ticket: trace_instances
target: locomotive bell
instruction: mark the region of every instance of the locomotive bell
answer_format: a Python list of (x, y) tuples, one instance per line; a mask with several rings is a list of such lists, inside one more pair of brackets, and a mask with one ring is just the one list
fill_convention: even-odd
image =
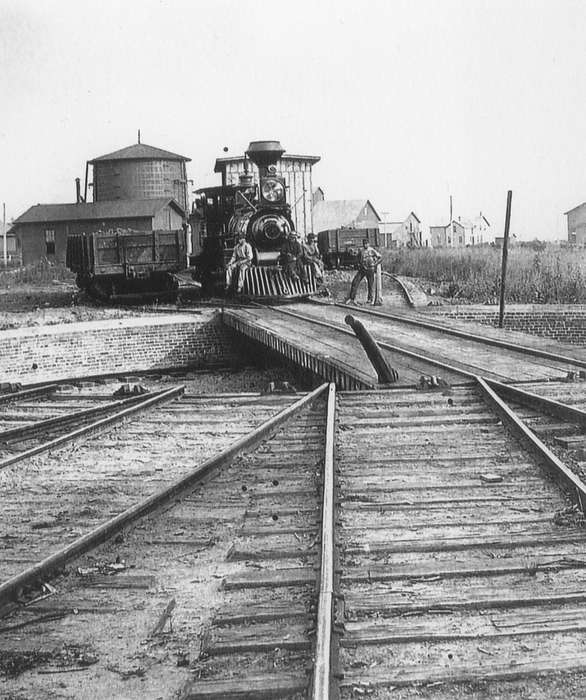
[(246, 154), (254, 164), (258, 167), (260, 172), (264, 173), (270, 165), (275, 165), (285, 152), (279, 141), (254, 141), (250, 143)]

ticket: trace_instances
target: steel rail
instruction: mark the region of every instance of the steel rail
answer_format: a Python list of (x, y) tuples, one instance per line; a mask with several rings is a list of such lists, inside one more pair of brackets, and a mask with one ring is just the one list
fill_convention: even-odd
[(0, 394), (0, 403), (6, 403), (15, 400), (48, 394), (54, 391), (60, 385), (57, 383), (48, 384), (39, 386), (32, 388), (24, 389), (14, 392), (9, 392)]
[(183, 393), (184, 386), (172, 388), (158, 393), (140, 397), (142, 400), (129, 407), (77, 429), (24, 451), (0, 460), (0, 470), (27, 458), (54, 448), (88, 433), (103, 429), (137, 412), (156, 404), (175, 398)]
[(482, 377), (477, 377), (477, 382), (485, 398), (494, 407), (501, 418), (519, 438), (528, 443), (532, 450), (547, 466), (554, 476), (562, 482), (564, 486), (575, 494), (582, 512), (586, 512), (586, 484), (563, 463), (531, 430), (490, 386)]
[[(582, 426), (586, 426), (586, 411), (524, 390), (480, 375), (476, 373), (454, 366), (444, 361), (381, 341), (377, 340), (378, 345), (383, 349), (402, 354), (420, 361), (429, 363), (451, 372), (458, 373), (469, 380), (476, 381), (480, 378), (494, 389), (499, 395), (503, 395), (516, 402), (530, 408), (535, 408), (554, 416)], [(269, 307), (277, 311), (339, 331), (348, 335), (353, 335), (350, 331), (331, 323), (305, 316), (296, 312)]]
[[(379, 340), (375, 339), (378, 345), (383, 349), (410, 357), (421, 362), (430, 364), (451, 372), (459, 374), (469, 380), (474, 381), (480, 375), (476, 372), (464, 369), (427, 355)], [(574, 415), (582, 425), (584, 411), (542, 397), (538, 397), (520, 389), (511, 387), (511, 393), (515, 390), (518, 400), (525, 396), (528, 397), (521, 402), (526, 406), (535, 407), (531, 397), (539, 398), (543, 406), (548, 405), (553, 410), (557, 405), (561, 410), (553, 415), (561, 415), (562, 406), (568, 415)], [(289, 310), (281, 309), (277, 307), (268, 307), (275, 311), (298, 318), (302, 320), (335, 330), (348, 335), (354, 335), (349, 331), (335, 324), (308, 316)], [(492, 384), (500, 391), (510, 386), (496, 380), (483, 377), (488, 382)], [(567, 420), (577, 420), (568, 416)], [(343, 304), (341, 308), (347, 308)]]
[(382, 274), (388, 277), (393, 280), (397, 283), (406, 299), (408, 304), (411, 308), (415, 309), (416, 305), (410, 292), (406, 286), (400, 278), (385, 271), (382, 271)]
[(326, 439), (325, 448), (321, 539), (321, 551), (320, 584), (317, 613), (317, 625), (312, 696), (313, 700), (328, 700), (330, 696), (332, 656), (334, 576), (334, 550), (335, 544), (334, 529), (335, 525), (334, 460), (336, 393), (335, 384), (329, 384), (326, 420)]
[[(385, 312), (361, 307), (357, 309), (352, 307), (353, 313), (362, 313), (432, 330), (488, 345), (499, 347), (513, 351), (531, 355), (565, 364), (569, 364), (586, 368), (586, 360), (579, 359), (553, 353), (548, 351), (521, 345), (503, 340), (480, 335), (457, 329), (449, 328), (444, 325), (410, 317), (400, 314)], [(328, 304), (311, 299), (312, 304), (327, 306), (335, 306), (341, 308), (348, 309), (347, 305), (336, 302)]]
[(585, 411), (574, 406), (541, 396), (528, 391), (511, 385), (504, 384), (500, 382), (484, 378), (484, 381), (497, 392), (500, 396), (512, 401), (562, 419), (586, 428), (586, 411)]
[(107, 413), (117, 408), (123, 408), (144, 401), (147, 396), (143, 394), (112, 402), (103, 405), (66, 414), (56, 417), (40, 420), (23, 427), (12, 428), (4, 431), (0, 431), (0, 443), (11, 441), (27, 440), (39, 433), (51, 428), (66, 426), (69, 424), (73, 424), (77, 421)]
[(11, 601), (25, 588), (32, 586), (39, 581), (45, 580), (72, 560), (102, 543), (131, 523), (148, 514), (186, 489), (194, 485), (210, 472), (229, 462), (241, 451), (257, 444), (293, 415), (313, 402), (328, 388), (327, 383), (322, 385), (279, 413), (214, 457), (204, 462), (184, 477), (179, 478), (163, 489), (131, 507), (85, 534), (43, 560), (9, 579), (0, 585), (0, 606)]

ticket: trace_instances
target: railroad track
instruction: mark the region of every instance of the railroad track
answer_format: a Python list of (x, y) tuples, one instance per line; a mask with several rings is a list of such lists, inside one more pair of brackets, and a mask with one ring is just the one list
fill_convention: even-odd
[[(400, 409), (401, 397), (391, 392), (360, 397), (345, 394), (340, 398), (339, 453), (341, 521), (339, 544), (342, 572), (340, 589), (346, 626), (340, 640), (341, 696), (366, 693), (385, 698), (391, 687), (397, 697), (410, 697), (416, 686), (428, 697), (447, 697), (456, 684), (472, 697), (570, 696), (557, 675), (558, 670), (577, 674), (568, 679), (584, 690), (582, 643), (586, 620), (582, 609), (586, 594), (586, 559), (583, 555), (586, 540), (581, 509), (582, 485), (577, 482), (570, 487), (574, 500), (570, 504), (550, 478), (554, 468), (546, 457), (536, 458), (533, 450), (526, 450), (525, 436), (514, 438), (515, 420), (481, 381), (475, 386), (454, 390), (451, 396), (427, 396)], [(431, 416), (442, 415), (442, 432), (435, 432)], [(554, 472), (565, 485), (566, 472)], [(383, 421), (387, 411), (393, 411), (393, 420)], [(512, 426), (505, 430), (503, 418)], [(381, 460), (380, 450), (389, 456)]]
[(370, 316), (360, 308), (318, 304), (252, 308), (224, 312), (223, 319), (226, 324), (253, 341), (325, 381), (334, 381), (343, 389), (377, 388), (378, 383), (376, 375), (356, 337), (344, 321), (348, 313), (364, 324), (378, 344), (389, 365), (398, 372), (400, 384), (414, 385), (424, 376), (438, 376), (449, 384), (472, 379), (478, 375), (500, 382), (561, 381), (584, 378), (583, 362), (577, 357), (542, 352), (531, 347), (524, 348), (516, 344), (496, 346), (489, 337), (487, 343), (475, 336), (467, 340), (449, 333), (426, 329), (413, 330), (410, 326)]
[[(216, 504), (210, 511), (210, 487), (194, 488), (241, 452), (271, 434), (288, 416), (298, 413), (315, 398), (291, 395), (205, 395), (187, 394), (77, 448), (58, 477), (53, 474), (44, 482), (39, 478), (52, 460), (50, 456), (33, 465), (28, 483), (23, 481), (23, 465), (9, 467), (4, 474), (14, 476), (15, 484), (5, 490), (0, 525), (3, 566), (0, 587), (1, 632), (0, 641), (0, 678), (26, 667), (40, 668), (29, 692), (36, 698), (53, 697), (57, 687), (47, 688), (47, 674), (88, 672), (99, 655), (101, 673), (117, 677), (124, 687), (114, 692), (110, 678), (107, 691), (96, 680), (95, 697), (128, 697), (127, 671), (119, 666), (136, 623), (131, 613), (146, 606), (144, 642), (158, 649), (165, 624), (157, 632), (157, 625), (171, 600), (169, 577), (177, 587), (190, 589), (190, 596), (181, 599), (181, 616), (189, 616), (200, 595), (192, 599), (195, 560), (185, 573), (180, 561), (202, 557), (217, 558), (222, 534), (240, 522), (246, 505), (268, 503), (285, 487), (289, 489), (285, 498), (306, 498), (314, 483), (303, 487), (288, 475), (286, 465), (276, 466), (269, 482), (254, 463), (235, 465), (232, 475), (218, 477)], [(197, 657), (200, 643), (198, 610), (181, 646)], [(302, 438), (322, 429), (311, 417), (299, 417), (301, 428), (296, 437), (300, 452), (308, 452)], [(127, 455), (122, 469), (112, 461), (122, 447), (126, 456), (134, 438), (143, 456), (138, 465)], [(80, 466), (87, 463), (87, 455), (92, 455), (92, 470), (82, 481)], [(47, 482), (60, 483), (60, 492), (50, 497)], [(273, 460), (275, 456), (261, 447), (257, 459)], [(137, 519), (143, 519), (130, 534), (126, 532)], [(315, 466), (309, 468), (313, 480), (317, 479)], [(155, 684), (167, 682), (157, 674)], [(178, 506), (173, 503), (180, 495), (184, 497)], [(143, 697), (144, 685), (135, 696)], [(271, 515), (261, 521), (273, 523)], [(223, 448), (218, 457), (210, 457)]]
[(83, 395), (65, 403), (58, 400), (59, 384), (2, 395), (0, 406), (0, 470), (39, 454), (77, 440), (89, 434), (103, 431), (141, 411), (181, 395), (182, 389), (174, 388), (156, 392), (131, 396), (123, 399), (113, 400), (109, 397), (99, 396), (97, 400), (90, 394)]
[(427, 366), (437, 368), (447, 375), (447, 379), (454, 375), (471, 377), (478, 375), (499, 381), (526, 381), (559, 379), (568, 376), (584, 376), (586, 360), (581, 349), (568, 348), (569, 355), (546, 351), (531, 345), (522, 345), (486, 335), (479, 335), (401, 314), (393, 314), (362, 307), (349, 307), (342, 304), (327, 304), (315, 302), (304, 306), (299, 305), (286, 309), (271, 307), (273, 311), (282, 315), (293, 315), (305, 321), (334, 329), (344, 329), (344, 318), (349, 313), (366, 324), (374, 338), (397, 366), (404, 366), (407, 371)]
[[(582, 525), (583, 484), (563, 462), (567, 448), (555, 440), (579, 438), (583, 431), (586, 394), (573, 384), (573, 408), (555, 401), (552, 384), (534, 384), (530, 393), (477, 378), (466, 385), (427, 393), (403, 387), (385, 391), (336, 393), (333, 385), (321, 387), (305, 397), (246, 397), (252, 408), (266, 400), (282, 412), (251, 433), (246, 431), (229, 449), (102, 526), (58, 557), (27, 574), (36, 582), (65, 567), (71, 573), (52, 580), (57, 592), (24, 608), (15, 600), (27, 584), (17, 578), (0, 586), (0, 601), (17, 606), (6, 624), (1, 649), (25, 652), (22, 629), (29, 629), (45, 651), (44, 668), (61, 670), (64, 658), (47, 651), (67, 642), (81, 655), (64, 670), (87, 668), (82, 684), (96, 688), (114, 673), (125, 679), (126, 697), (157, 697), (181, 686), (182, 700), (210, 698), (343, 697), (392, 697), (451, 697), (460, 691), (471, 696), (577, 697), (586, 689), (583, 648), (586, 589), (585, 532)], [(112, 657), (123, 656), (123, 641), (132, 633), (143, 641), (142, 670), (149, 680), (131, 693), (128, 681), (138, 669), (115, 663)], [(194, 422), (199, 396), (172, 403)], [(100, 646), (94, 621), (99, 616), (107, 620), (108, 634)], [(502, 393), (534, 431), (529, 429), (498, 395)], [(207, 415), (214, 413), (208, 397)]]
[[(543, 696), (575, 697), (562, 689), (568, 681), (574, 689), (586, 687), (582, 646), (586, 617), (581, 607), (586, 598), (586, 537), (580, 505), (584, 486), (495, 393), (483, 379), (474, 384), (440, 393), (405, 390), (341, 393), (338, 402), (336, 459), (330, 442), (324, 462), (336, 465), (337, 485), (330, 480), (323, 502), (338, 503), (338, 512), (324, 505), (321, 561), (328, 565), (319, 574), (311, 572), (306, 556), (300, 555), (277, 526), (248, 531), (249, 540), (231, 551), (231, 556), (255, 564), (258, 569), (226, 577), (222, 584), (227, 593), (240, 592), (215, 619), (206, 649), (211, 657), (230, 656), (221, 666), (205, 662), (198, 670), (214, 676), (191, 684), (183, 697), (193, 700), (226, 697), (358, 697), (367, 694), (376, 697), (413, 697), (413, 692), (445, 698), (459, 686), (472, 696), (518, 697), (522, 689), (548, 688)], [(581, 427), (567, 424), (564, 407), (545, 401), (535, 408), (535, 398), (518, 389), (514, 398), (538, 434), (581, 433)], [(278, 674), (264, 670), (281, 649), (313, 649), (313, 663), (305, 681), (285, 668)], [(306, 584), (313, 584), (315, 627), (293, 603)], [(234, 669), (262, 666), (243, 655), (263, 652), (263, 674), (235, 673)], [(286, 604), (276, 604), (274, 596), (285, 587), (290, 591)], [(304, 635), (308, 627), (317, 634), (313, 645)], [(570, 417), (580, 423), (586, 416), (579, 411)], [(294, 525), (299, 533), (309, 526), (302, 521)], [(557, 671), (570, 674), (561, 682)], [(290, 615), (303, 621), (291, 624)]]

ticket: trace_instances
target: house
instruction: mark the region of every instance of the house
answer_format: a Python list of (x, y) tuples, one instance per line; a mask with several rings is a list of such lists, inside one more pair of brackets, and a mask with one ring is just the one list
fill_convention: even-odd
[(381, 222), (379, 227), (383, 246), (388, 248), (409, 247), (421, 247), (422, 242), (421, 220), (412, 212), (402, 221), (393, 220), (389, 212), (381, 212)]
[(381, 218), (371, 203), (368, 199), (358, 199), (354, 200), (328, 200), (316, 201), (313, 212), (313, 229), (316, 234), (322, 231), (340, 228), (379, 228)]
[(312, 197), (312, 201), (314, 208), (316, 204), (316, 203), (322, 201), (324, 201), (325, 197), (325, 194), (323, 189), (319, 186), (313, 190)]
[(463, 219), (460, 217), (454, 219), (448, 224), (444, 226), (430, 226), (430, 245), (433, 247), (463, 247), (473, 245), (481, 245), (489, 242), (488, 240), (490, 233), (490, 224), (484, 215), (482, 213), (473, 220)]
[(573, 246), (586, 247), (586, 202), (585, 202), (564, 213), (567, 217), (568, 237), (568, 245)]
[(176, 230), (182, 228), (185, 216), (183, 209), (173, 198), (165, 198), (134, 200), (118, 200), (71, 204), (38, 204), (31, 207), (14, 221), (13, 230), (18, 240), (24, 266), (44, 258), (65, 264), (67, 238), (69, 234), (94, 232), (100, 230), (116, 229), (153, 230)]
[[(13, 263), (19, 261), (20, 257), (20, 253), (18, 245), (18, 240), (16, 236), (15, 231), (12, 225), (7, 223), (6, 226), (6, 256), (7, 262)], [(4, 224), (0, 221), (0, 262), (4, 263), (4, 233), (3, 228)]]

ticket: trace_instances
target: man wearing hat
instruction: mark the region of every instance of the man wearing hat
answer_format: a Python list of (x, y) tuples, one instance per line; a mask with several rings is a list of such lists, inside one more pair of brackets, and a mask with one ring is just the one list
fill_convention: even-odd
[(372, 304), (373, 300), (375, 275), (377, 266), (382, 260), (381, 254), (369, 244), (369, 240), (365, 238), (363, 241), (363, 246), (358, 255), (357, 271), (352, 281), (350, 293), (348, 299), (344, 302), (347, 304), (356, 304), (355, 298), (361, 281), (365, 276), (367, 280), (368, 292), (367, 302)]
[(232, 283), (233, 274), (237, 270), (237, 293), (241, 293), (243, 290), (245, 271), (251, 267), (253, 258), (253, 253), (251, 245), (247, 242), (244, 234), (240, 233), (238, 237), (238, 241), (233, 251), (232, 257), (227, 266), (226, 271), (226, 291), (230, 290)]
[(313, 233), (309, 233), (307, 237), (307, 242), (303, 246), (303, 259), (305, 263), (311, 267), (318, 284), (323, 284), (323, 270), (324, 268), (321, 254), (317, 244), (316, 237)]
[(291, 231), (281, 249), (280, 254), (280, 260), (284, 273), (294, 281), (298, 281), (301, 276), (301, 281), (305, 282), (305, 271), (303, 265), (303, 249), (301, 243), (299, 242), (295, 231)]

